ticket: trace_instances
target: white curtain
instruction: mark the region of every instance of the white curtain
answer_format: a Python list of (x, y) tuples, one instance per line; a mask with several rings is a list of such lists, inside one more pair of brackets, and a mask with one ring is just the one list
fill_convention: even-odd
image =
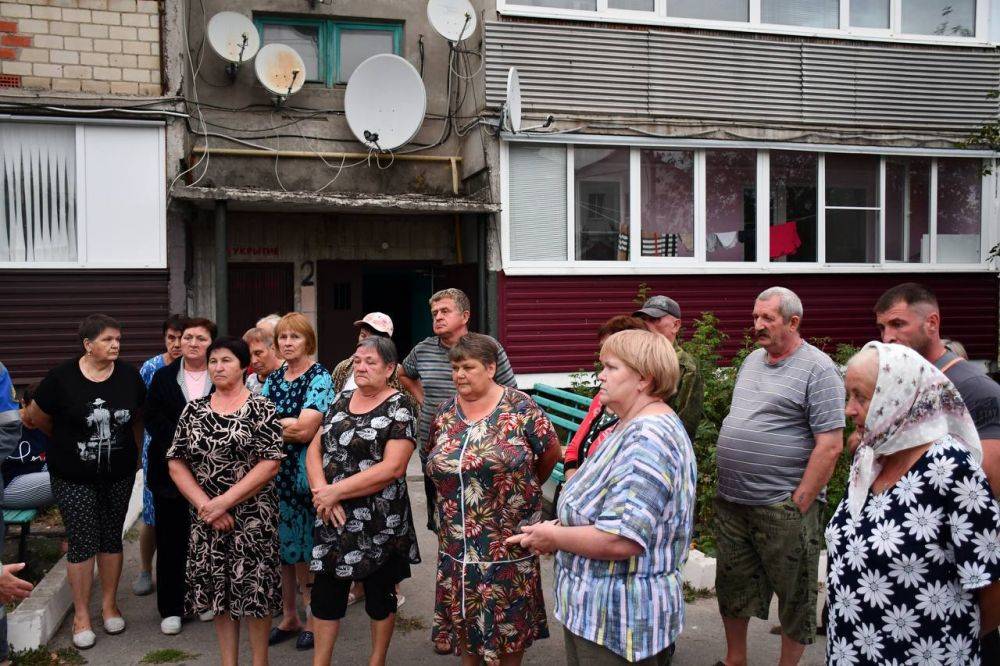
[(77, 238), (75, 172), (75, 127), (37, 123), (0, 123), (0, 262), (44, 262), (75, 261), (77, 257)]

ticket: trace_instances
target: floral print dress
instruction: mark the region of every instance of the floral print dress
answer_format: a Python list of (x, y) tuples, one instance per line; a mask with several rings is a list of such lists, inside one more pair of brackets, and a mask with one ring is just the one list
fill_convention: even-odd
[(869, 494), (857, 522), (852, 520), (846, 501), (840, 504), (826, 530), (829, 559), (827, 583), (829, 597), (827, 663), (838, 666), (874, 664), (881, 666), (980, 666), (980, 614), (976, 591), (1000, 580), (1000, 505), (994, 500), (984, 475), (967, 450), (948, 436), (937, 441), (894, 486), (880, 494)]
[[(282, 563), (289, 565), (310, 561), (313, 545), (313, 531), (315, 520), (315, 512), (305, 466), (305, 454), (308, 443), (283, 442), (285, 456), (276, 481), (279, 500), (280, 521), (279, 526)], [(268, 376), (261, 393), (275, 404), (276, 418), (297, 418), (303, 409), (313, 409), (325, 415), (333, 396), (331, 376), (321, 364), (315, 363), (301, 375), (293, 380), (285, 380), (287, 366), (283, 365)]]
[(535, 518), (542, 508), (541, 484), (534, 471), (538, 458), (560, 443), (551, 423), (530, 396), (506, 386), (496, 409), (484, 419), (471, 423), (466, 420), (455, 397), (443, 403), (431, 425), (425, 471), (437, 488), (437, 520), (440, 544), (432, 638), (437, 643), (451, 643), (455, 654), (461, 654), (463, 644), (488, 663), (497, 663), (502, 655), (523, 651), (537, 638), (549, 637), (538, 558), (519, 546), (507, 546), (504, 541), (516, 532), (521, 522)]
[[(256, 494), (230, 509), (236, 526), (229, 532), (218, 532), (196, 516), (192, 516), (186, 571), (185, 611), (192, 615), (209, 611), (234, 617), (270, 617), (280, 612), (282, 606), (277, 531), (278, 505), (274, 482), (269, 482)], [(275, 417), (273, 405), (263, 397), (251, 395), (238, 411), (225, 416), (210, 409), (210, 396), (188, 402), (180, 417), (173, 442), (165, 457), (185, 460), (198, 483), (210, 497), (220, 496), (246, 476), (262, 460), (282, 460), (281, 429)]]
[[(396, 583), (410, 576), (409, 565), (421, 562), (413, 521), (405, 476), (393, 481), (382, 490), (371, 495), (342, 500), (342, 506), (348, 516), (347, 524), (339, 528), (316, 519), (311, 571), (326, 573), (340, 579), (362, 580), (389, 565), (394, 570), (386, 572)], [(326, 414), (322, 428), (321, 453), (322, 465), (327, 483), (335, 483), (366, 470), (383, 461), (386, 444), (392, 440), (407, 440), (413, 445), (415, 441), (415, 407), (404, 393), (396, 392), (367, 413), (357, 414), (350, 411), (350, 403), (354, 390), (342, 392)]]

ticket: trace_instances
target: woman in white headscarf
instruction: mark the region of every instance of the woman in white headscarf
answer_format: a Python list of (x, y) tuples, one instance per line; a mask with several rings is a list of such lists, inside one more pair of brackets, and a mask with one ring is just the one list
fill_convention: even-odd
[(847, 416), (855, 422), (861, 437), (850, 475), (848, 495), (839, 505), (826, 531), (829, 562), (827, 584), (829, 598), (827, 659), (829, 664), (914, 664), (923, 666), (981, 664), (980, 636), (1000, 624), (1000, 509), (979, 466), (983, 454), (975, 427), (954, 385), (939, 371), (911, 349), (899, 345), (871, 342), (848, 363), (845, 381), (848, 393)]

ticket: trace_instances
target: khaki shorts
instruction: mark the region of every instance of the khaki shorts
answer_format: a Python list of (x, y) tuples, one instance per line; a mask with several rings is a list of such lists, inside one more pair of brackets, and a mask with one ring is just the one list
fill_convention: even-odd
[(737, 618), (757, 617), (767, 621), (772, 595), (778, 596), (778, 615), (783, 633), (796, 642), (807, 645), (813, 643), (816, 635), (818, 562), (821, 545), (821, 519), (823, 504), (816, 501), (804, 515), (790, 498), (777, 504), (764, 506), (739, 505), (716, 497), (715, 537), (718, 553), (716, 577), (716, 592), (722, 617)]

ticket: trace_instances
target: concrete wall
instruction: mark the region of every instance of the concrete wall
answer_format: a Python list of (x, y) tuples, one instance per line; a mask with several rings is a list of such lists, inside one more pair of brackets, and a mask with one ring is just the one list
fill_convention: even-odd
[[(366, 147), (354, 139), (343, 116), (345, 86), (308, 83), (277, 110), (268, 92), (258, 84), (251, 63), (241, 68), (234, 83), (229, 83), (224, 73), (224, 62), (206, 47), (198, 78), (184, 77), (185, 94), (221, 108), (200, 108), (205, 120), (230, 128), (209, 127), (212, 131), (268, 147), (289, 150), (367, 152)], [(423, 45), (423, 76), (428, 96), (425, 122), (408, 148), (439, 143), (446, 133), (444, 117), (448, 110), (449, 50), (447, 42), (428, 25), (425, 2), (392, 0), (339, 0), (316, 5), (314, 10), (303, 0), (204, 0), (204, 16), (199, 3), (191, 3), (189, 44), (196, 52), (203, 41), (203, 24), (219, 11), (237, 11), (249, 17), (265, 14), (380, 22), (403, 23), (402, 57), (421, 70), (421, 40)], [(327, 185), (326, 191), (452, 194), (452, 175), (448, 164), (397, 162), (386, 168), (387, 161), (352, 164), (340, 171), (341, 159), (282, 159), (231, 157), (213, 154), (203, 184), (311, 191)], [(463, 139), (453, 131), (441, 145), (420, 151), (421, 155), (462, 156), (462, 179), (476, 174), (486, 167), (483, 141), (490, 137), (473, 127)], [(485, 103), (484, 81), (477, 56), (468, 54), (460, 65), (462, 75), (475, 74), (470, 80), (451, 75), (452, 86), (461, 85), (464, 91), (459, 123), (466, 123)], [(213, 148), (248, 147), (216, 135), (208, 139)], [(481, 16), (479, 29), (462, 47), (478, 51), (482, 37)], [(491, 1), (476, 0), (477, 9), (488, 18), (495, 14)], [(204, 139), (192, 132), (185, 147), (204, 146)], [(490, 191), (477, 183), (474, 189)]]
[(152, 0), (23, 0), (0, 3), (0, 74), (4, 75), (0, 87), (103, 94), (157, 96), (161, 94), (160, 41), (160, 3)]

